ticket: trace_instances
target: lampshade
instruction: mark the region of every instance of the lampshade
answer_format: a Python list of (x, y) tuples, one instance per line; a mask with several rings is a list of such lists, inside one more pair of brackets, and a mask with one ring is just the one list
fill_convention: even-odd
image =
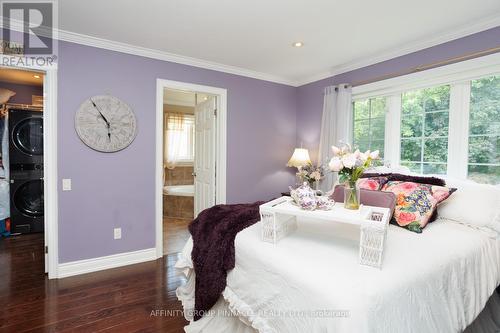
[(303, 148), (295, 148), (294, 152), (287, 164), (288, 167), (301, 167), (312, 163), (311, 162), (309, 155), (308, 150)]

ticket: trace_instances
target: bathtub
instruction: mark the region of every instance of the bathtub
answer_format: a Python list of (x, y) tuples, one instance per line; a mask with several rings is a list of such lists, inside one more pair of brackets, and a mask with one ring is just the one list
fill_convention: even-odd
[(171, 196), (179, 196), (194, 197), (194, 185), (173, 185), (169, 186), (164, 186), (163, 190), (163, 194)]

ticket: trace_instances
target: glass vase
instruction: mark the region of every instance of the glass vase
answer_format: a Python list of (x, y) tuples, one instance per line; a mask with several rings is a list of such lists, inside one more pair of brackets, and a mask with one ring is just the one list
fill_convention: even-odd
[(344, 187), (344, 207), (347, 209), (355, 210), (359, 209), (360, 203), (360, 192), (356, 185), (354, 184), (346, 184)]

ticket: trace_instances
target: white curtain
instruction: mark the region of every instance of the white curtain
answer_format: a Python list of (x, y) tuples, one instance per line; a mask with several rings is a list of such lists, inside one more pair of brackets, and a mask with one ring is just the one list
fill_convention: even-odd
[(186, 134), (185, 115), (174, 113), (166, 113), (164, 119), (165, 134), (163, 138), (163, 150), (164, 148), (163, 156), (164, 160), (163, 163), (166, 168), (171, 169), (175, 168), (175, 167), (180, 160), (185, 158), (186, 142)]
[[(351, 144), (353, 127), (352, 100), (351, 87), (345, 84), (337, 86), (330, 86), (325, 88), (324, 95), (324, 102), (321, 127), (321, 132), (318, 156), (318, 164), (327, 165), (332, 156), (331, 145), (340, 145), (343, 143)], [(320, 182), (320, 189), (325, 192), (331, 190), (335, 181), (335, 174), (330, 173)]]

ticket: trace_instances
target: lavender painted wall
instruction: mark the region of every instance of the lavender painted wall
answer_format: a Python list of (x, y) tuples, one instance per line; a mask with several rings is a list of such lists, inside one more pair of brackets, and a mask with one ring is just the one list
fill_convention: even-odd
[[(316, 156), (322, 108), (322, 91), (325, 86), (343, 82), (351, 83), (477, 50), (497, 46), (500, 39), (500, 27), (474, 35), (296, 88), (209, 70), (202, 69), (64, 42), (59, 42), (58, 87), (58, 170), (59, 181), (63, 178), (72, 178), (73, 191), (59, 193), (59, 259), (60, 263), (155, 247), (154, 195), (156, 78), (160, 78), (220, 87), (228, 89), (227, 202), (245, 202), (274, 197), (294, 180), (293, 173), (284, 166), (296, 143), (311, 149), (312, 157)], [(110, 93), (126, 101), (135, 111), (138, 121), (139, 131), (136, 140), (125, 150), (112, 154), (98, 153), (85, 146), (78, 138), (74, 129), (74, 115), (80, 104), (91, 95)], [(112, 238), (114, 227), (122, 227), (122, 239), (115, 242)]]
[[(294, 180), (293, 175), (284, 165), (293, 150), (296, 137), (296, 88), (209, 70), (202, 69), (64, 42), (59, 42), (58, 85), (58, 178), (72, 178), (72, 191), (59, 193), (59, 259), (60, 263), (155, 247), (155, 129), (156, 79), (161, 78), (226, 88), (228, 92), (227, 200), (231, 203), (268, 199), (278, 195)], [(90, 96), (104, 93), (115, 95), (129, 104), (136, 113), (139, 128), (137, 138), (127, 149), (113, 154), (105, 154), (94, 151), (83, 144), (76, 135), (74, 128), (74, 115), (81, 103)], [(113, 240), (113, 231), (115, 227), (122, 227), (122, 240)]]
[(43, 95), (43, 88), (40, 86), (27, 85), (21, 84), (17, 84), (8, 82), (0, 81), (0, 88), (8, 89), (16, 92), (16, 95), (12, 96), (9, 101), (11, 103), (28, 104), (32, 104), (32, 95), (36, 95), (41, 96)]
[(305, 85), (298, 88), (297, 93), (297, 145), (303, 143), (304, 147), (309, 149), (311, 157), (314, 161), (317, 157), (317, 152), (319, 143), (321, 119), (323, 104), (323, 88), (329, 85), (344, 83), (352, 84), (357, 82), (374, 79), (388, 74), (402, 72), (424, 64), (433, 63), (469, 53), (485, 50), (500, 46), (500, 26), (492, 29), (481, 32), (422, 50), (386, 61), (362, 68), (351, 71)]

